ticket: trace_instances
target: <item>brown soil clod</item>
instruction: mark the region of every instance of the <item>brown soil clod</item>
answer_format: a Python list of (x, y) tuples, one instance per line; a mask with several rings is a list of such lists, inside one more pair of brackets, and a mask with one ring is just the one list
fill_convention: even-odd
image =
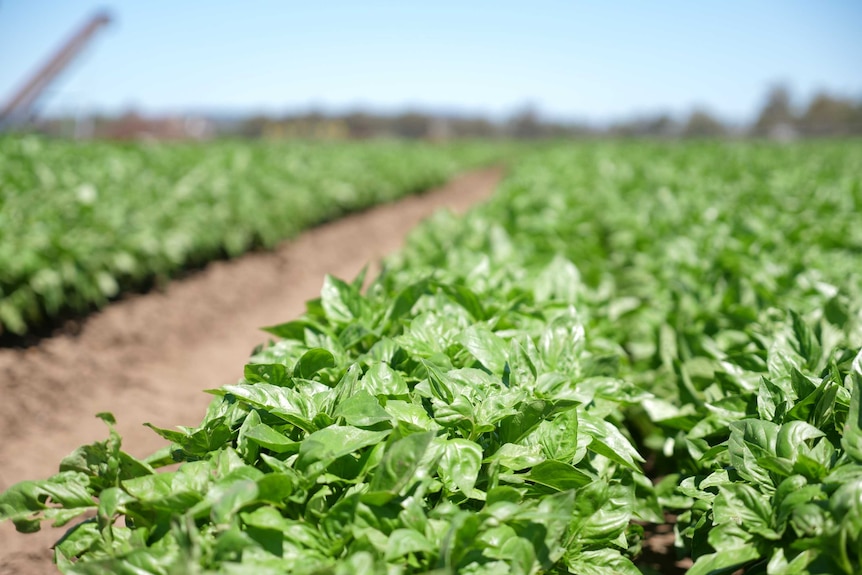
[(682, 575), (694, 564), (690, 558), (677, 559), (676, 550), (674, 546), (675, 540), (674, 528), (676, 523), (676, 516), (666, 513), (666, 522), (661, 524), (648, 523), (643, 525), (644, 530), (641, 554), (638, 557), (636, 563), (642, 568), (646, 568), (646, 572), (664, 575)]

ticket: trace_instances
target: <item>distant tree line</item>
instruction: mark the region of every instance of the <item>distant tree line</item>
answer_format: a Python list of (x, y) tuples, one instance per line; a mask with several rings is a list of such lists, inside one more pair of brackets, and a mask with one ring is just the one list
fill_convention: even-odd
[(862, 136), (862, 100), (821, 93), (812, 98), (805, 107), (793, 106), (790, 90), (779, 86), (769, 92), (755, 120), (749, 125), (726, 123), (705, 109), (695, 109), (681, 119), (665, 114), (641, 117), (599, 126), (586, 123), (555, 120), (544, 117), (534, 108), (527, 106), (506, 119), (495, 121), (479, 115), (450, 115), (412, 111), (389, 115), (357, 111), (342, 113), (311, 112), (281, 115), (259, 115), (237, 118), (201, 115), (194, 116), (146, 117), (133, 112), (113, 117), (67, 118), (56, 118), (41, 122), (36, 128), (50, 134), (89, 138), (130, 139), (206, 139), (217, 135), (250, 138), (281, 139), (362, 139), (386, 137), (408, 139), (443, 140), (465, 138), (504, 138), (527, 139), (625, 137), (646, 138), (701, 138), (748, 137), (790, 140), (801, 138)]
[(862, 100), (856, 101), (832, 96), (826, 93), (820, 93), (813, 98), (802, 113), (795, 113), (791, 103), (790, 95), (787, 89), (780, 87), (772, 90), (751, 131), (757, 136), (783, 137), (787, 134), (811, 137), (861, 135), (862, 131)]
[(394, 115), (378, 115), (361, 112), (338, 114), (307, 113), (281, 117), (257, 116), (249, 118), (235, 126), (236, 134), (247, 137), (355, 138), (393, 137), (411, 139), (494, 138), (538, 139), (543, 138), (596, 137), (712, 138), (731, 137), (753, 137), (786, 140), (808, 137), (862, 136), (862, 101), (820, 93), (801, 109), (793, 107), (789, 90), (778, 86), (770, 91), (754, 122), (747, 126), (726, 123), (705, 109), (695, 109), (682, 120), (663, 114), (622, 121), (599, 127), (584, 123), (556, 121), (543, 118), (534, 108), (526, 107), (505, 120), (495, 122), (480, 116), (444, 116), (413, 111)]

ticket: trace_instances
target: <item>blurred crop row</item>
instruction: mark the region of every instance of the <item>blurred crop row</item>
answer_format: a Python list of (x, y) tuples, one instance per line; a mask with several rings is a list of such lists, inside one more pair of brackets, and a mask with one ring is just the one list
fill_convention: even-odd
[(0, 139), (0, 332), (21, 333), (64, 311), (82, 311), (103, 305), (122, 290), (139, 287), (216, 258), (232, 257), (257, 247), (269, 247), (309, 226), (366, 206), (387, 201), (440, 184), (457, 171), (489, 160), (498, 152), (486, 145), (459, 144), (450, 146), (388, 142), (329, 144), (296, 143), (273, 145), (221, 141), (205, 144), (122, 145), (106, 143), (81, 143), (11, 136)]

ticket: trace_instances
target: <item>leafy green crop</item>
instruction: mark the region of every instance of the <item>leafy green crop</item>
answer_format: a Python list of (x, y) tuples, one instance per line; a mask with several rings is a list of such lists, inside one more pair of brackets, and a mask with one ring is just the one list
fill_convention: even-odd
[(448, 179), (455, 171), (494, 158), (500, 150), (488, 144), (439, 146), (390, 142), (362, 144), (279, 144), (224, 142), (200, 144), (141, 144), (81, 143), (11, 136), (0, 138), (0, 331), (20, 333), (64, 311), (84, 311), (104, 304), (120, 292), (219, 257), (236, 256), (256, 246), (269, 247), (311, 225), (363, 207), (427, 189)]
[[(362, 276), (349, 284), (329, 276), (302, 318), (266, 329), (280, 339), (256, 349), (241, 381), (219, 389), (204, 421), (195, 428), (156, 429), (172, 446), (142, 462), (122, 453), (117, 435), (71, 454), (52, 479), (18, 484), (0, 496), (0, 514), (28, 532), (45, 519), (61, 524), (89, 513), (56, 547), (57, 563), (66, 573), (424, 573), (653, 573), (640, 554), (650, 524), (673, 522), (678, 554), (694, 560), (690, 574), (858, 574), (862, 557), (862, 209), (862, 145), (853, 142), (779, 147), (745, 144), (600, 144), (556, 146), (524, 155), (492, 201), (460, 219), (442, 213), (420, 228), (364, 293)], [(172, 462), (184, 462), (175, 471), (158, 471)]]
[(690, 574), (732, 572), (744, 566), (747, 573), (858, 573), (860, 568), (862, 529), (858, 492), (862, 461), (853, 447), (857, 433), (862, 334), (862, 210), (862, 145), (819, 143), (792, 147), (704, 144), (695, 146), (597, 145), (547, 151), (523, 161), (492, 203), (461, 221), (442, 217), (419, 233), (394, 265), (402, 273), (420, 276), (435, 268), (437, 278), (505, 292), (512, 277), (546, 278), (542, 294), (577, 294), (587, 340), (609, 346), (608, 363), (619, 366), (618, 377), (651, 395), (618, 415), (646, 460), (663, 513), (676, 517), (678, 553), (696, 560)]
[[(640, 458), (627, 436), (606, 417), (644, 394), (608, 376), (583, 340), (583, 324), (569, 301), (551, 301), (514, 312), (530, 294), (526, 287), (492, 303), (482, 303), (468, 287), (422, 279), (393, 293), (377, 282), (367, 297), (359, 292), (360, 279), (350, 285), (330, 277), (304, 318), (268, 329), (284, 339), (256, 354), (239, 383), (213, 391), (218, 397), (199, 428), (157, 431), (173, 443), (170, 452), (140, 463), (119, 450), (119, 437), (78, 452), (63, 462), (61, 474), (47, 481), (18, 484), (1, 497), (0, 509), (23, 530), (33, 529), (39, 520), (66, 521), (89, 510), (98, 514), (72, 530), (56, 549), (59, 566), (70, 573), (120, 572), (137, 568), (165, 572), (316, 572), (323, 570), (378, 572), (389, 567), (421, 572), (438, 568), (479, 573), (529, 572), (561, 563), (597, 569), (608, 561), (624, 572), (638, 573), (628, 558), (639, 531), (629, 525), (632, 518), (658, 520), (655, 509), (635, 498), (636, 489), (650, 488), (640, 472)], [(157, 474), (152, 468), (175, 461), (187, 462), (177, 471)], [(126, 526), (116, 524), (118, 514), (126, 518)]]

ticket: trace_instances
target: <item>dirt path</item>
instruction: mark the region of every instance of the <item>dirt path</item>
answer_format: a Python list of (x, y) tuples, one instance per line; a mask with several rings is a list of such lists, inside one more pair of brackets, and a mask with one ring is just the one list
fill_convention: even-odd
[[(59, 460), (80, 445), (107, 438), (105, 425), (93, 416), (100, 410), (115, 413), (126, 451), (142, 457), (163, 446), (165, 441), (141, 424), (147, 422), (164, 427), (198, 424), (211, 397), (201, 391), (238, 380), (250, 351), (267, 336), (257, 328), (295, 318), (305, 310), (304, 302), (318, 295), (325, 273), (352, 280), (362, 266), (398, 249), (409, 230), (440, 207), (461, 211), (489, 196), (502, 175), (502, 169), (491, 168), (465, 174), (439, 189), (344, 218), (309, 231), (272, 252), (251, 254), (232, 261), (215, 263), (187, 279), (171, 283), (164, 292), (135, 296), (117, 303), (88, 319), (79, 335), (49, 338), (30, 350), (0, 349), (0, 491), (21, 480), (47, 477), (56, 472)], [(29, 537), (17, 534), (11, 524), (0, 524), (0, 573), (54, 573), (48, 548), (63, 532), (51, 529)]]

